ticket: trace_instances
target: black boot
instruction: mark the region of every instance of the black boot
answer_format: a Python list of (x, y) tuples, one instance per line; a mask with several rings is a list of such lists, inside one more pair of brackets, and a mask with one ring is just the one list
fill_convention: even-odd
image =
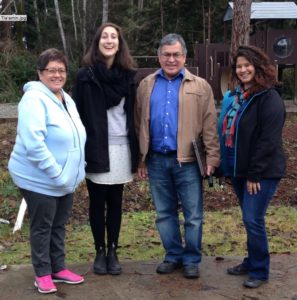
[(106, 254), (105, 247), (100, 247), (96, 254), (96, 257), (94, 262), (93, 269), (94, 273), (102, 275), (107, 274), (106, 256)]
[(107, 260), (107, 272), (112, 275), (117, 275), (121, 274), (122, 270), (122, 269), (119, 263), (116, 251), (116, 247), (114, 243), (112, 243), (112, 245), (108, 247)]

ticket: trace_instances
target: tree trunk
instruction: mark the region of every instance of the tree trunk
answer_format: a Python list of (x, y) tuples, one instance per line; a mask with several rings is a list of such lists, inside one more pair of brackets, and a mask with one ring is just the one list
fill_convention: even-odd
[(161, 37), (163, 37), (164, 33), (164, 13), (163, 6), (163, 2), (164, 1), (160, 0), (160, 15), (161, 31)]
[[(20, 48), (24, 48), (24, 44), (23, 39), (24, 35), (23, 30), (24, 22), (15, 22), (15, 40), (17, 44)], [(14, 7), (16, 14), (22, 15), (26, 14), (24, 12), (24, 5), (22, 0), (18, 0), (16, 4), (14, 1)]]
[(48, 13), (47, 2), (48, 1), (44, 0), (44, 22), (45, 24), (47, 19)]
[(202, 25), (203, 23), (202, 27), (204, 28), (202, 28), (203, 32), (203, 43), (205, 43), (206, 39), (206, 33), (205, 18), (205, 13), (204, 0), (202, 0), (202, 4), (201, 2), (202, 8)]
[[(135, 43), (137, 44), (139, 40), (140, 31), (139, 30), (139, 25), (141, 22), (141, 17), (140, 19), (142, 12), (143, 14), (143, 0), (138, 0), (137, 5), (137, 22), (136, 20), (137, 27), (135, 33)], [(133, 0), (131, 2), (131, 8), (133, 8)], [(133, 17), (133, 14), (132, 15)]]
[(250, 18), (251, 12), (251, 8), (252, 0), (234, 0), (233, 15), (232, 25), (231, 46), (231, 58), (234, 55), (239, 45), (248, 45), (249, 43)]
[(63, 46), (64, 52), (67, 58), (68, 58), (68, 54), (66, 40), (64, 31), (63, 27), (60, 13), (58, 0), (54, 0), (55, 9), (57, 18), (57, 20), (60, 31), (61, 38)]
[(211, 38), (212, 40), (211, 35), (212, 34), (211, 27), (211, 21), (212, 17), (211, 8), (211, 0), (209, 0), (208, 3), (208, 15), (207, 13), (208, 17), (208, 36), (207, 34), (208, 38), (207, 36), (208, 40), (208, 43), (211, 43)]
[(83, 0), (82, 19), (82, 41), (83, 53), (87, 52), (86, 51), (86, 14), (87, 0)]
[(138, 0), (138, 9), (139, 11), (143, 11), (144, 4), (144, 0)]
[[(3, 51), (10, 49), (12, 43), (11, 38), (11, 22), (3, 21), (4, 22), (0, 22), (0, 50)], [(2, 10), (1, 14), (10, 15), (11, 13), (11, 6), (12, 2), (9, 0), (2, 0)]]
[(37, 37), (38, 45), (39, 47), (41, 39), (40, 32), (40, 22), (38, 12), (37, 0), (35, 0), (33, 1), (34, 11), (35, 21), (37, 33)]
[(78, 41), (77, 32), (76, 22), (75, 13), (74, 4), (74, 0), (71, 0), (72, 17), (73, 24), (74, 30), (74, 32), (75, 43), (76, 45)]
[(102, 23), (106, 23), (108, 20), (108, 0), (103, 0), (102, 3), (103, 7), (102, 5)]

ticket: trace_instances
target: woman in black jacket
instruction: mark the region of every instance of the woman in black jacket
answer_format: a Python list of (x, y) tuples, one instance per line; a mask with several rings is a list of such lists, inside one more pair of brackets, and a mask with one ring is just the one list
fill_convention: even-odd
[(285, 120), (285, 110), (283, 102), (278, 92), (275, 88), (277, 84), (276, 69), (265, 53), (257, 47), (251, 46), (240, 46), (235, 54), (232, 70), (232, 88), (224, 97), (219, 122), (219, 129), (222, 158), (222, 164), (225, 175), (230, 177), (242, 211), (243, 220), (247, 234), (247, 246), (248, 254), (241, 264), (227, 270), (228, 274), (233, 275), (249, 274), (249, 278), (244, 281), (243, 285), (250, 288), (256, 288), (269, 279), (269, 265), (270, 261), (267, 237), (265, 227), (265, 216), (267, 208), (280, 180), (285, 174), (285, 158), (282, 145), (282, 130)]
[[(89, 214), (91, 228), (95, 243), (96, 256), (93, 268), (96, 274), (108, 274), (116, 275), (121, 273), (121, 267), (118, 261), (116, 250), (120, 231), (122, 211), (123, 184), (133, 180), (132, 173), (136, 171), (138, 154), (138, 149), (134, 125), (134, 101), (135, 95), (134, 74), (134, 63), (119, 26), (111, 23), (105, 23), (98, 28), (91, 45), (83, 59), (83, 66), (78, 72), (75, 85), (73, 89), (73, 96), (87, 133), (86, 151), (86, 181), (90, 199)], [(105, 240), (105, 228), (107, 235), (107, 244)], [(106, 257), (106, 243), (108, 250)]]

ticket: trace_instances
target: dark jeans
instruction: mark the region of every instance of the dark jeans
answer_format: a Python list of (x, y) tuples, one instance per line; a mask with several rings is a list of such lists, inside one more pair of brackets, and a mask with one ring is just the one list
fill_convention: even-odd
[[(176, 154), (165, 155), (156, 153), (150, 153), (148, 161), (148, 169), (150, 186), (157, 214), (156, 224), (164, 247), (166, 251), (165, 261), (176, 262), (186, 265), (197, 265), (201, 260), (201, 250), (202, 232), (203, 212), (202, 179), (198, 167), (197, 162), (183, 163), (181, 164), (177, 161)], [(184, 243), (183, 245), (180, 227), (180, 223), (178, 213), (178, 201), (180, 201), (183, 214), (185, 219), (184, 226)]]
[(47, 275), (58, 272), (63, 269), (65, 269), (65, 253), (64, 249), (65, 231), (65, 226), (71, 214), (73, 201), (73, 194), (69, 194), (59, 197), (45, 195), (22, 189), (20, 190), (27, 204), (30, 221), (30, 238), (32, 262), (36, 275), (41, 276)]
[(269, 254), (268, 243), (265, 225), (265, 216), (269, 203), (273, 196), (279, 182), (279, 179), (269, 179), (260, 181), (261, 191), (255, 195), (251, 195), (247, 192), (246, 179), (240, 178), (233, 178), (232, 181), (235, 192), (238, 198), (242, 213), (243, 220), (247, 234), (247, 244), (248, 256), (244, 259), (243, 263), (248, 270), (251, 277), (262, 280), (267, 280), (269, 277), (270, 256)]
[(89, 214), (90, 224), (95, 244), (96, 251), (98, 251), (100, 247), (105, 247), (105, 226), (107, 233), (107, 245), (111, 247), (111, 244), (118, 245), (118, 241), (121, 224), (122, 214), (122, 205), (123, 189), (124, 185), (122, 184), (107, 185), (103, 184), (96, 184), (91, 181), (86, 179), (90, 202), (89, 205)]

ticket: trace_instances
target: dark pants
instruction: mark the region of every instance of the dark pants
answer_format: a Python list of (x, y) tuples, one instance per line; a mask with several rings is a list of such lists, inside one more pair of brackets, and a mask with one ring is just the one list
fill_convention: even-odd
[(91, 181), (86, 179), (90, 202), (89, 209), (89, 214), (90, 224), (95, 244), (96, 252), (101, 248), (99, 247), (105, 247), (105, 226), (107, 233), (107, 245), (110, 246), (113, 244), (117, 247), (121, 224), (122, 214), (122, 210), (123, 184), (108, 185), (102, 184), (96, 184)]
[(267, 280), (269, 276), (270, 254), (269, 256), (268, 242), (265, 225), (265, 216), (267, 209), (279, 182), (279, 179), (269, 179), (260, 181), (261, 189), (256, 195), (251, 195), (247, 192), (246, 179), (240, 178), (233, 178), (232, 181), (235, 192), (239, 200), (243, 220), (247, 234), (247, 244), (248, 256), (244, 259), (243, 263), (248, 270), (250, 276), (262, 280)]
[(63, 269), (65, 269), (65, 254), (64, 250), (65, 230), (65, 226), (71, 214), (73, 201), (73, 194), (69, 194), (59, 197), (45, 195), (22, 189), (20, 189), (28, 207), (28, 212), (30, 220), (30, 238), (32, 262), (36, 275), (41, 276), (47, 275), (58, 272)]

